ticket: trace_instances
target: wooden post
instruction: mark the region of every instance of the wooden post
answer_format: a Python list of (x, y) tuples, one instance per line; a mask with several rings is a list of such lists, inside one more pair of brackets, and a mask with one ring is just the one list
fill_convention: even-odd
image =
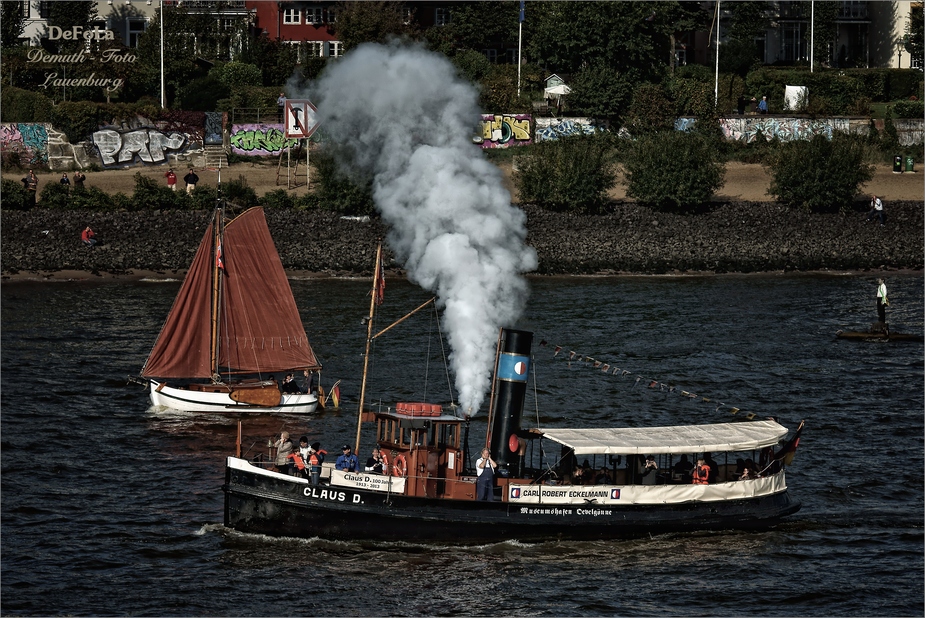
[(242, 422), (239, 418), (237, 425), (237, 429), (236, 452), (236, 457), (239, 458), (241, 457), (241, 452), (242, 430)]

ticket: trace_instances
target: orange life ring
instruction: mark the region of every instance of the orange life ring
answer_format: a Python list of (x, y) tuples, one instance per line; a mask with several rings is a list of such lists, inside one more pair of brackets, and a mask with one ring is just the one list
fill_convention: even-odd
[(398, 454), (393, 462), (392, 471), (393, 476), (403, 477), (407, 476), (407, 462), (405, 456), (402, 454)]

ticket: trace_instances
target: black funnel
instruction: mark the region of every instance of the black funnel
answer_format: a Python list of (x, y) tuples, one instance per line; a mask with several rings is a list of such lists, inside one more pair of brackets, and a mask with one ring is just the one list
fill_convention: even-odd
[(494, 379), (489, 448), (492, 456), (502, 469), (508, 469), (510, 465), (519, 461), (516, 433), (521, 429), (521, 421), (530, 368), (530, 361), (533, 333), (525, 331), (502, 329), (501, 340)]

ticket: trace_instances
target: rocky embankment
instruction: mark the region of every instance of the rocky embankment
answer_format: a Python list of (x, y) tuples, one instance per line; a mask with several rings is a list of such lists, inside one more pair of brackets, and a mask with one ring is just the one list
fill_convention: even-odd
[[(528, 243), (536, 248), (539, 258), (538, 274), (554, 274), (795, 271), (893, 269), (922, 269), (925, 252), (923, 202), (888, 202), (886, 227), (874, 222), (865, 225), (862, 209), (846, 214), (808, 214), (767, 202), (742, 202), (715, 204), (709, 212), (695, 215), (667, 214), (631, 203), (616, 204), (611, 215), (591, 216), (552, 213), (528, 206)], [(100, 213), (36, 210), (24, 212), (3, 210), (0, 231), (0, 259), (4, 278), (15, 274), (73, 271), (130, 275), (142, 270), (173, 274), (188, 268), (210, 219), (210, 212), (173, 211)], [(385, 227), (376, 219), (365, 221), (345, 219), (328, 212), (267, 211), (267, 219), (285, 269), (338, 275), (371, 273), (376, 241), (385, 235)], [(81, 244), (80, 231), (89, 224), (103, 242), (92, 249)]]

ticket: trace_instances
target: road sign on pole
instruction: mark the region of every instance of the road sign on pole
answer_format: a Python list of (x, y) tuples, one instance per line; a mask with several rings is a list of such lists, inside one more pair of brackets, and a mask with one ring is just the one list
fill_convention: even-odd
[(308, 100), (300, 100), (286, 99), (285, 108), (285, 117), (284, 121), (286, 138), (307, 138), (311, 136), (318, 127), (317, 110), (315, 106)]

